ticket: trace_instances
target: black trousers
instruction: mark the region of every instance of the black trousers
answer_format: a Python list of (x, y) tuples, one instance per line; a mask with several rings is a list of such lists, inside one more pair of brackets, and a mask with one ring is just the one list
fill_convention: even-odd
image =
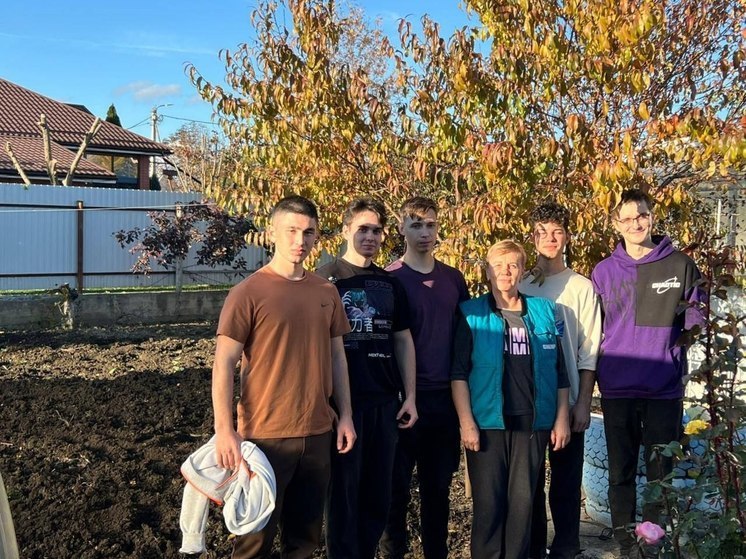
[[(579, 533), (581, 502), (581, 494), (585, 433), (572, 433), (569, 445), (556, 452), (549, 445), (548, 452), (551, 474), (549, 485), (549, 502), (555, 534), (550, 547), (549, 558), (572, 559), (580, 552), (580, 538)], [(542, 461), (533, 508), (531, 535), (530, 557), (536, 559), (546, 556), (547, 538), (547, 517), (545, 483), (546, 462)]]
[(440, 390), (417, 391), (418, 422), (410, 429), (400, 430), (393, 470), (391, 506), (385, 531), (379, 545), (381, 553), (388, 559), (402, 559), (408, 550), (407, 513), (410, 500), (413, 469), (417, 468), (419, 485), (421, 534), (425, 559), (446, 559), (448, 555), (447, 537), (450, 502), (449, 495), (452, 478), (459, 465), (461, 449), (458, 420), (453, 403), (450, 388)]
[(471, 555), (473, 559), (526, 559), (529, 553), (530, 533), (533, 503), (539, 472), (551, 431), (530, 432), (531, 416), (520, 416), (506, 419), (507, 430), (480, 430), (480, 451), (466, 451), (467, 466), (472, 486), (473, 514), (471, 541)]
[(276, 506), (266, 527), (259, 533), (235, 537), (232, 559), (270, 558), (274, 538), (279, 524), (282, 557), (289, 559), (308, 559), (320, 545), (325, 496), (328, 488), (330, 469), (330, 447), (333, 434), (329, 432), (321, 435), (283, 439), (251, 439), (264, 452), (273, 468), (276, 479)]
[[(626, 399), (601, 399), (609, 465), (609, 502), (612, 524), (616, 538), (623, 550), (634, 544), (634, 538), (625, 528), (636, 521), (636, 478), (640, 445), (643, 444), (647, 480), (651, 481), (663, 478), (672, 471), (672, 459), (658, 454), (654, 461), (651, 456), (654, 445), (670, 443), (681, 438), (682, 412), (682, 399), (661, 400), (636, 398)], [(643, 519), (658, 523), (662, 503), (646, 503), (643, 507)]]
[(351, 451), (345, 454), (332, 453), (332, 471), (327, 504), (326, 539), (327, 555), (330, 559), (373, 559), (387, 520), (390, 505), (392, 470), (398, 434), (396, 415), (400, 405), (395, 399), (390, 402), (367, 409), (355, 411), (353, 406), (353, 418), (357, 439)]

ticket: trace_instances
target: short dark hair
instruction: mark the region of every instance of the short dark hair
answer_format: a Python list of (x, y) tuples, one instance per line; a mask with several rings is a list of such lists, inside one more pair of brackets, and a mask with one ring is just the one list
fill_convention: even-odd
[(316, 205), (309, 199), (299, 195), (291, 195), (279, 200), (270, 213), (270, 221), (279, 213), (293, 213), (303, 215), (315, 219), (318, 223), (319, 217)]
[(382, 227), (386, 227), (387, 221), (385, 206), (378, 200), (371, 198), (359, 198), (351, 202), (344, 211), (342, 221), (343, 225), (346, 226), (350, 224), (356, 215), (364, 211), (370, 211), (376, 214)]
[(406, 218), (415, 219), (423, 219), (428, 212), (432, 210), (437, 216), (438, 212), (437, 204), (433, 199), (422, 196), (414, 196), (404, 201), (400, 208), (399, 215), (400, 221), (403, 223)]
[(560, 225), (567, 231), (569, 231), (570, 212), (567, 208), (555, 202), (548, 202), (540, 205), (533, 209), (529, 218), (532, 229), (539, 223), (553, 222)]
[(636, 189), (628, 189), (623, 191), (621, 197), (620, 201), (612, 211), (611, 214), (614, 217), (618, 217), (620, 211), (622, 206), (630, 202), (640, 203), (641, 202), (645, 202), (649, 210), (652, 210), (654, 205), (654, 200), (648, 193), (640, 189), (634, 188)]

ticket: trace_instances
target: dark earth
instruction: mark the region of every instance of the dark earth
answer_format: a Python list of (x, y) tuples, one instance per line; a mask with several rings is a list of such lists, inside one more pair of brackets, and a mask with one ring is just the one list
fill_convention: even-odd
[[(0, 468), (10, 501), (21, 557), (25, 559), (169, 558), (180, 556), (179, 516), (183, 483), (179, 468), (184, 459), (212, 435), (210, 381), (215, 323), (185, 325), (93, 328), (70, 331), (0, 332)], [(451, 557), (468, 557), (471, 501), (465, 496), (463, 470), (453, 480), (450, 540)], [(208, 528), (206, 557), (229, 557), (232, 542), (216, 507), (212, 507)], [(585, 519), (581, 526), (586, 558), (610, 558), (615, 545), (600, 538), (602, 527)], [(422, 557), (416, 516), (411, 514), (412, 557)]]

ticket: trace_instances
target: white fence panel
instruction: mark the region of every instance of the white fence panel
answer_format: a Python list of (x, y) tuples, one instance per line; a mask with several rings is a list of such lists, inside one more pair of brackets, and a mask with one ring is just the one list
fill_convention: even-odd
[(46, 211), (31, 211), (19, 208), (6, 212), (0, 202), (0, 243), (2, 255), (0, 259), (0, 272), (4, 275), (9, 273), (26, 274), (43, 273), (54, 270), (65, 270), (70, 262), (74, 262), (76, 243), (75, 214), (71, 212), (61, 212), (50, 208)]
[[(116, 287), (174, 285), (175, 273), (153, 264), (153, 273), (147, 276), (131, 274), (131, 268), (137, 258), (118, 245), (114, 236), (115, 231), (147, 227), (151, 222), (147, 211), (174, 211), (177, 204), (200, 200), (201, 195), (195, 192), (181, 193), (102, 188), (35, 185), (25, 188), (21, 185), (0, 184), (0, 290), (51, 289), (65, 282), (77, 287), (79, 222), (82, 214), (82, 267), (84, 288), (111, 288)], [(183, 283), (233, 284), (242, 277), (229, 267), (211, 267), (196, 264), (196, 247), (183, 264)], [(247, 260), (249, 271), (262, 266), (265, 255), (262, 247), (249, 247), (242, 255)], [(79, 200), (83, 206), (82, 212), (77, 209)]]

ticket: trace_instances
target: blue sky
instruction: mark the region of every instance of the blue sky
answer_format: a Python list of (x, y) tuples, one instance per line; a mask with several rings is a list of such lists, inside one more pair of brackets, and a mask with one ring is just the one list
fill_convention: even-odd
[[(255, 0), (80, 0), (57, 2), (41, 2), (33, 0), (3, 0), (3, 25), (0, 33), (0, 77), (59, 101), (82, 104), (95, 114), (105, 118), (109, 104), (114, 103), (124, 127), (149, 137), (151, 132), (149, 117), (152, 107), (171, 104), (157, 109), (163, 118), (159, 125), (160, 138), (165, 138), (188, 120), (210, 121), (212, 108), (197, 96), (184, 71), (184, 63), (191, 62), (209, 81), (222, 82), (225, 72), (217, 54), (222, 49), (235, 49), (238, 44), (251, 41), (250, 13), (256, 4)], [(445, 32), (467, 23), (467, 17), (457, 0), (364, 0), (356, 2), (372, 20), (379, 17), (386, 33), (395, 38), (399, 19), (403, 16), (416, 22), (425, 12), (441, 24)]]

